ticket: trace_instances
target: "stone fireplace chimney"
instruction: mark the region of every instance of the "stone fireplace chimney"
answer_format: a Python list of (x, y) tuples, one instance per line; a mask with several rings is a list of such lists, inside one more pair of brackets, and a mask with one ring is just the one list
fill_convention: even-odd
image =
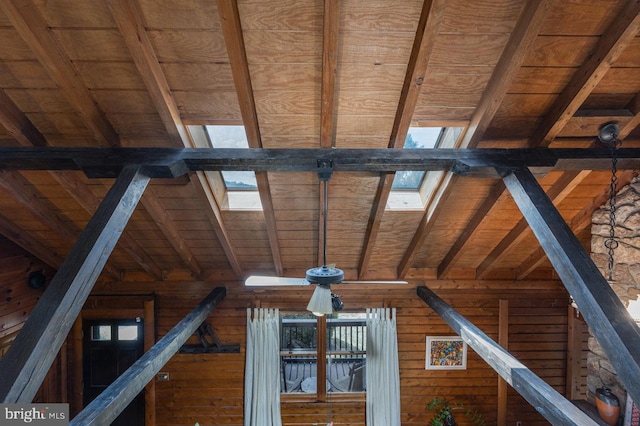
[[(618, 192), (616, 199), (616, 223), (615, 234), (619, 244), (614, 253), (614, 263), (611, 286), (623, 303), (630, 311), (636, 322), (640, 322), (640, 264), (640, 178), (635, 178), (630, 184)], [(594, 336), (592, 334), (589, 338), (589, 352), (587, 360), (588, 373), (587, 384), (587, 400), (593, 403), (595, 398), (596, 389), (606, 386), (618, 397), (624, 410), (627, 393), (616, 373)], [(594, 212), (592, 219), (591, 257), (605, 277), (608, 278), (607, 266), (609, 258), (604, 242), (610, 235), (608, 206), (606, 205)]]

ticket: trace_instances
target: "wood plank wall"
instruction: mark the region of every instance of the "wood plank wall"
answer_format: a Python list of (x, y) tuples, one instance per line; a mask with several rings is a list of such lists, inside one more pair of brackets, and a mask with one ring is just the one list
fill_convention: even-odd
[[(287, 310), (304, 308), (311, 294), (312, 288), (260, 289), (250, 292), (237, 283), (229, 283), (227, 296), (208, 320), (223, 343), (241, 343), (241, 354), (178, 354), (162, 369), (170, 374), (170, 382), (156, 382), (157, 407), (156, 416), (158, 425), (193, 424), (198, 421), (202, 425), (243, 425), (242, 417), (246, 311), (247, 307), (277, 307)], [(398, 331), (401, 384), (402, 425), (425, 425), (430, 418), (426, 406), (435, 396), (461, 402), (482, 412), (488, 424), (496, 424), (497, 408), (497, 374), (474, 352), (469, 350), (467, 370), (425, 370), (425, 339), (427, 335), (453, 335), (452, 330), (415, 295), (415, 286), (408, 286), (381, 289), (343, 286), (334, 290), (341, 295), (347, 309), (388, 306), (398, 308)], [(568, 296), (561, 285), (554, 281), (425, 281), (427, 285), (494, 339), (498, 338), (498, 312), (500, 299), (509, 300), (509, 347), (517, 357), (561, 393), (565, 392)], [(216, 283), (166, 282), (107, 285), (100, 285), (93, 294), (146, 293), (155, 292), (157, 337), (161, 338), (209, 292)], [(327, 420), (327, 404), (301, 398), (283, 400), (283, 424), (288, 425), (305, 425), (324, 424)], [(365, 425), (364, 402), (361, 396), (351, 401), (333, 400), (330, 406), (336, 425)], [(508, 393), (507, 425), (519, 420), (528, 425), (548, 425), (546, 421), (511, 388)], [(462, 417), (457, 419), (460, 425), (470, 424)], [(188, 343), (198, 343), (194, 338)]]
[[(47, 284), (55, 272), (40, 260), (34, 257), (4, 237), (0, 236), (0, 358), (4, 356), (26, 321), (31, 312), (43, 293), (43, 290), (34, 289), (28, 286), (27, 280), (30, 273), (36, 271), (43, 270)], [(57, 357), (42, 386), (34, 398), (34, 402), (63, 402), (67, 400), (66, 375), (66, 360), (61, 357)], [(66, 353), (66, 347), (62, 347), (62, 353)]]

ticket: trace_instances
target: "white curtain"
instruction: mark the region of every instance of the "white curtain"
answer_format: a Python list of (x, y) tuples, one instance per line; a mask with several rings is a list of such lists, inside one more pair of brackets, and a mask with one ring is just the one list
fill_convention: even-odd
[(281, 426), (280, 394), (279, 319), (279, 309), (254, 309), (252, 318), (251, 309), (247, 309), (247, 331), (245, 377), (244, 426)]
[(366, 418), (368, 426), (400, 426), (400, 388), (396, 320), (396, 309), (366, 309), (367, 318), (366, 329), (367, 336), (366, 379), (367, 386), (366, 393)]

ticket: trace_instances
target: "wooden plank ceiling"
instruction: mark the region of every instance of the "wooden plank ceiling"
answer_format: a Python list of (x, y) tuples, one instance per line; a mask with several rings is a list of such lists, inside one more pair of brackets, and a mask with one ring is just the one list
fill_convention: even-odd
[[(237, 0), (82, 0), (7, 0), (0, 3), (0, 142), (1, 146), (199, 147), (188, 126), (243, 124), (251, 148), (401, 148), (410, 127), (463, 127), (456, 148), (589, 147), (594, 141), (602, 123), (617, 121), (625, 147), (640, 146), (640, 2), (619, 0), (551, 1), (382, 0)], [(444, 278), (520, 279), (552, 276), (552, 268), (500, 180), (431, 173), (423, 208), (404, 210), (387, 209), (394, 174), (336, 172), (328, 185), (327, 260), (344, 270), (347, 279)], [(174, 180), (153, 179), (107, 265), (104, 280), (234, 279), (257, 273), (299, 276), (321, 262), (322, 192), (316, 174), (297, 172), (257, 172), (261, 210), (228, 210), (216, 174), (199, 172)], [(0, 232), (54, 267), (58, 266), (114, 181), (88, 178), (79, 172), (3, 172), (0, 176)], [(550, 172), (539, 181), (584, 245), (588, 245), (591, 213), (606, 200), (609, 171)], [(630, 181), (635, 171), (619, 171), (620, 185)]]

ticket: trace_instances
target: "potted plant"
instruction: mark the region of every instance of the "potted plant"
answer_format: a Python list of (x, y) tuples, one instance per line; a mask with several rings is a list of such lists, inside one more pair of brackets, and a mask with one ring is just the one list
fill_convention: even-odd
[(474, 424), (480, 426), (485, 426), (486, 423), (481, 413), (476, 410), (472, 410), (461, 403), (456, 402), (450, 403), (448, 400), (435, 397), (427, 406), (428, 411), (433, 411), (434, 415), (429, 424), (431, 426), (458, 426), (453, 415), (453, 411), (462, 411), (466, 417), (469, 417)]

